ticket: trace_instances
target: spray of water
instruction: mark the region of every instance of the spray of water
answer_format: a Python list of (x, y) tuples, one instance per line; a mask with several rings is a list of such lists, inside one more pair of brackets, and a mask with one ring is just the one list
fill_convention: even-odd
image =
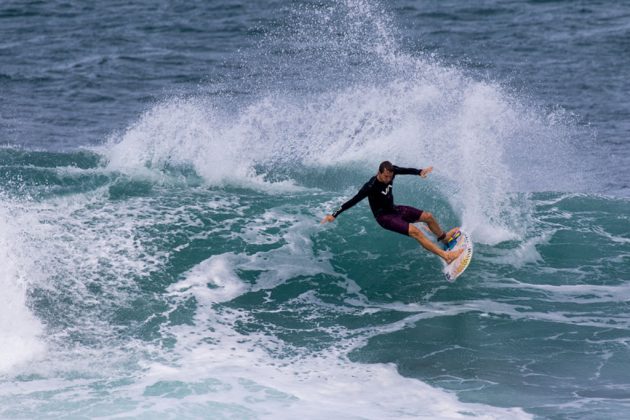
[[(273, 180), (295, 185), (295, 173), (308, 169), (327, 171), (348, 165), (373, 169), (380, 160), (389, 159), (400, 165), (424, 167), (433, 164), (440, 192), (449, 202), (465, 227), (473, 232), (476, 241), (494, 243), (513, 238), (522, 232), (527, 203), (512, 193), (563, 188), (563, 180), (570, 182), (569, 173), (556, 157), (565, 153), (568, 128), (556, 114), (552, 118), (506, 91), (499, 83), (477, 79), (458, 69), (443, 65), (435, 58), (406, 54), (399, 44), (389, 15), (371, 2), (359, 0), (334, 2), (332, 7), (303, 7), (292, 12), (290, 24), (266, 36), (255, 55), (260, 87), (235, 106), (232, 100), (220, 97), (170, 98), (158, 104), (124, 132), (112, 138), (105, 152), (111, 170), (133, 172), (177, 166), (190, 167), (212, 185), (260, 186)], [(251, 84), (251, 75), (245, 75), (242, 82)], [(356, 177), (357, 186), (364, 179)]]
[(46, 347), (41, 338), (43, 331), (42, 324), (30, 313), (27, 297), (27, 291), (38, 274), (28, 253), (24, 253), (25, 247), (21, 246), (24, 232), (19, 229), (20, 224), (28, 224), (32, 221), (25, 217), (21, 217), (8, 211), (0, 207), (0, 286), (2, 290), (0, 297), (0, 375), (7, 371), (44, 354)]

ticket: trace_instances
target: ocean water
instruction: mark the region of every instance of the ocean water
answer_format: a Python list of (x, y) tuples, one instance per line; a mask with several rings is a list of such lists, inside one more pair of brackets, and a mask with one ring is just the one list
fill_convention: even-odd
[[(0, 6), (0, 418), (307, 418), (382, 419), (386, 418), (579, 419), (625, 418), (630, 411), (630, 91), (626, 73), (630, 65), (630, 3), (607, 1), (311, 1), (55, 2), (3, 1)], [(439, 260), (410, 239), (379, 228), (364, 202), (340, 216), (333, 224), (320, 225), (321, 218), (354, 194), (386, 158), (402, 166), (435, 167), (428, 179), (401, 176), (395, 181), (395, 201), (431, 211), (444, 227), (464, 225), (475, 241), (475, 256), (467, 272), (452, 285), (444, 281)]]

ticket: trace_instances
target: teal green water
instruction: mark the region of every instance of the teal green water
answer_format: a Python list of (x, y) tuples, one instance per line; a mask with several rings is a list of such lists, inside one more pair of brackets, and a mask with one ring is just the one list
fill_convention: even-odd
[[(456, 418), (468, 414), (497, 416), (530, 414), (548, 418), (613, 418), (628, 409), (630, 360), (628, 317), (630, 238), (628, 231), (629, 200), (582, 194), (552, 193), (513, 194), (511, 200), (524, 214), (511, 239), (495, 243), (476, 242), (473, 264), (455, 284), (444, 282), (439, 261), (408, 238), (379, 229), (365, 202), (343, 215), (332, 225), (319, 225), (321, 216), (347, 197), (352, 188), (327, 189), (319, 170), (300, 172), (313, 183), (308, 188), (284, 184), (259, 187), (210, 186), (190, 169), (154, 171), (131, 175), (108, 169), (106, 157), (92, 152), (54, 153), (2, 149), (3, 241), (11, 241), (12, 249), (3, 251), (7, 270), (28, 287), (11, 289), (13, 305), (23, 299), (24, 311), (7, 308), (31, 349), (44, 348), (27, 356), (17, 347), (4, 352), (19, 368), (1, 380), (3, 417), (124, 415), (146, 417), (166, 410), (176, 416), (255, 417), (313, 409), (315, 418), (330, 412), (346, 417), (437, 415)], [(442, 184), (439, 173), (431, 181), (397, 180), (397, 201), (428, 208), (449, 227), (461, 217), (444, 196), (427, 183)], [(384, 387), (391, 387), (388, 403), (364, 403), (364, 414), (346, 399), (378, 397)], [(431, 386), (433, 394), (407, 396), (410, 377)], [(442, 401), (451, 411), (426, 407), (426, 397)], [(362, 380), (372, 384), (355, 391)], [(522, 411), (491, 412), (514, 407)], [(457, 402), (442, 390), (455, 392)], [(320, 392), (328, 386), (335, 396)]]

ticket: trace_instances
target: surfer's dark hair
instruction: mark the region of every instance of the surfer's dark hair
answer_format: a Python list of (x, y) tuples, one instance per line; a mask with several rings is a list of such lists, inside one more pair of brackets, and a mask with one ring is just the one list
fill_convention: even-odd
[(389, 172), (393, 172), (394, 168), (393, 164), (389, 161), (384, 161), (380, 163), (379, 168), (379, 173), (383, 173), (386, 169)]

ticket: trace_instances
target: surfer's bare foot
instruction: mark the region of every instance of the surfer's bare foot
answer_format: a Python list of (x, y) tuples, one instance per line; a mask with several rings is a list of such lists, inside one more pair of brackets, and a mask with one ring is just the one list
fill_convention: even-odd
[(456, 250), (450, 251), (445, 252), (444, 258), (447, 264), (449, 264), (459, 257), (462, 253), (463, 253), (464, 249), (460, 249)]

